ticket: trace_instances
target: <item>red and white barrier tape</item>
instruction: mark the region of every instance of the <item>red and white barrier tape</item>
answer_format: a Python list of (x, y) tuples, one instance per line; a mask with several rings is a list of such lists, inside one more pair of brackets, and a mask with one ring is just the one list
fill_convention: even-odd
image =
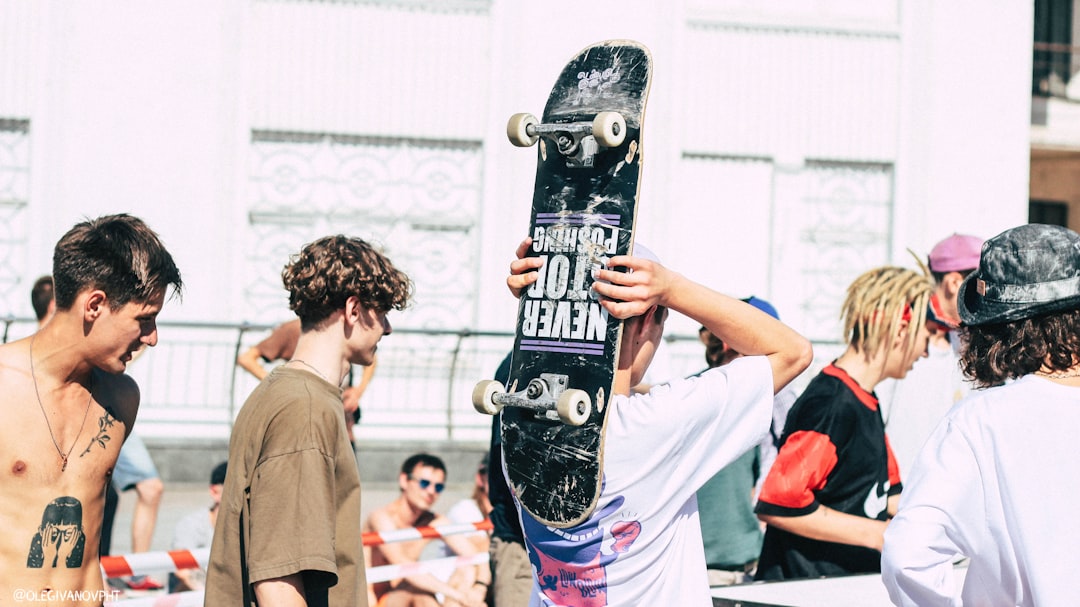
[(490, 520), (486, 519), (483, 522), (441, 525), (433, 527), (415, 527), (383, 532), (367, 532), (362, 535), (363, 546), (371, 546), (423, 539), (435, 539), (448, 536), (483, 531), (490, 531), (493, 527)]
[(455, 569), (459, 567), (482, 564), (489, 561), (489, 554), (485, 552), (467, 556), (458, 556), (426, 560), (396, 565), (386, 565), (372, 568), (367, 571), (367, 580), (369, 584), (383, 582), (428, 572), (452, 565)]
[[(388, 565), (372, 568), (367, 571), (367, 583), (384, 582), (451, 566), (455, 568), (465, 566), (482, 564), (489, 561), (489, 553), (479, 553), (473, 555), (441, 558), (397, 565)], [(202, 607), (205, 593), (201, 590), (148, 597), (143, 597), (105, 603), (106, 607)]]
[(166, 572), (171, 572), (183, 569), (205, 569), (209, 560), (209, 548), (202, 548), (193, 550), (178, 550), (166, 552), (152, 552), (138, 553), (121, 556), (102, 556), (100, 560), (101, 568), (105, 577), (110, 578)]
[[(205, 569), (209, 559), (209, 548), (201, 549), (138, 553), (121, 556), (101, 556), (101, 567), (105, 577), (110, 578), (166, 572), (194, 568)], [(369, 532), (362, 535), (363, 546), (371, 546), (422, 539), (435, 539), (448, 536), (492, 530), (490, 519), (476, 523), (442, 525), (434, 527), (416, 527), (384, 532)]]

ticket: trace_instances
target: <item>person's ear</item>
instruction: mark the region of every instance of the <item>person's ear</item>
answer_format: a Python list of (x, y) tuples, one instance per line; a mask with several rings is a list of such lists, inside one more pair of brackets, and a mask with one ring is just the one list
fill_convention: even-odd
[(92, 322), (96, 320), (104, 313), (104, 309), (108, 306), (108, 299), (106, 294), (102, 291), (97, 289), (89, 292), (83, 298), (83, 303), (82, 307), (85, 321)]
[(344, 315), (347, 323), (354, 325), (361, 324), (364, 319), (366, 309), (357, 296), (351, 296), (345, 301)]
[(911, 327), (911, 320), (901, 319), (897, 325), (894, 343), (895, 345), (899, 346), (906, 343)]
[(942, 282), (946, 294), (950, 299), (954, 299), (958, 296), (964, 277), (960, 272), (948, 272), (944, 277)]

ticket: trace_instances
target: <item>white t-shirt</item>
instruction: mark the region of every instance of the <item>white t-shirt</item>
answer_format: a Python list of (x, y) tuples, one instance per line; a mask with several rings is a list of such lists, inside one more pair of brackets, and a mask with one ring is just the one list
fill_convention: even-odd
[[(1076, 522), (1076, 503), (1080, 495), (1080, 477), (1073, 469), (1080, 457), (1077, 430), (1080, 426), (1080, 388), (1067, 387), (1030, 374), (1004, 386), (975, 392), (955, 406), (929, 438), (905, 483), (898, 514), (886, 529), (881, 573), (892, 600), (896, 605), (1007, 605), (1048, 607), (1076, 605), (1080, 594), (1080, 577), (1076, 573), (1075, 557), (1080, 541), (1080, 526)], [(962, 556), (971, 558), (962, 588), (957, 584), (952, 563)]]
[(754, 488), (753, 501), (756, 502), (763, 483), (778, 455), (778, 449), (777, 444), (782, 436), (787, 416), (799, 396), (790, 384), (776, 394), (773, 400), (772, 423), (769, 431), (761, 441), (759, 445), (760, 460), (758, 478)]
[[(461, 524), (481, 522), (486, 518), (475, 500), (471, 498), (467, 498), (457, 502), (447, 511), (446, 516), (452, 524)], [(440, 556), (445, 557), (456, 556), (456, 554), (445, 542), (439, 541), (440, 547)], [(487, 532), (479, 531), (462, 534), (463, 537), (472, 538), (485, 536)], [(451, 573), (454, 567), (450, 566), (449, 570)], [(450, 579), (448, 574), (445, 579)]]
[(883, 397), (882, 409), (886, 420), (886, 432), (902, 477), (906, 481), (915, 459), (923, 445), (948, 411), (960, 400), (968, 395), (971, 385), (964, 379), (959, 366), (959, 357), (953, 347), (941, 348), (931, 343), (928, 348), (928, 357), (918, 360), (904, 379), (894, 381), (892, 390), (883, 386), (876, 392)]
[(577, 607), (677, 605), (681, 607), (711, 604), (695, 493), (706, 481), (760, 441), (769, 428), (773, 404), (771, 368), (766, 357), (745, 357), (695, 376), (655, 387), (648, 395), (616, 396), (607, 423), (604, 451), (604, 485), (595, 510), (588, 520), (575, 528), (552, 530), (521, 511), (534, 577), (531, 607), (570, 606)]

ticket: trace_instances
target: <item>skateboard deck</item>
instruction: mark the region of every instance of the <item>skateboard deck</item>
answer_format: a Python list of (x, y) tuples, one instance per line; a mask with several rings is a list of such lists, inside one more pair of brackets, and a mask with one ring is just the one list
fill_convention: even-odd
[(582, 523), (594, 509), (601, 490), (604, 432), (623, 325), (600, 306), (591, 290), (593, 268), (605, 267), (608, 258), (632, 252), (641, 166), (641, 129), (652, 70), (649, 50), (636, 42), (616, 40), (588, 46), (567, 63), (555, 83), (540, 121), (527, 114), (514, 115), (508, 125), (508, 137), (517, 145), (539, 144), (530, 231), (533, 241), (528, 255), (545, 258), (537, 281), (521, 296), (509, 384), (481, 381), (472, 395), (478, 411), (501, 414), (502, 447), (510, 485), (524, 508), (540, 522), (561, 529)]

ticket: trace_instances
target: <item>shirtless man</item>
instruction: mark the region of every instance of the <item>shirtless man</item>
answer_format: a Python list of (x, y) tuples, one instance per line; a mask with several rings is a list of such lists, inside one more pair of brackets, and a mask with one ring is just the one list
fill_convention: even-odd
[[(373, 512), (363, 524), (363, 532), (382, 532), (413, 527), (444, 525), (450, 523), (449, 519), (430, 510), (445, 486), (446, 468), (441, 459), (435, 456), (421, 453), (411, 456), (404, 462), (399, 476), (400, 496), (389, 504)], [(404, 578), (394, 583), (376, 583), (369, 587), (369, 604), (374, 605), (386, 595), (380, 607), (424, 607), (451, 606), (482, 607), (490, 580), (490, 568), (485, 564), (457, 568), (446, 582), (430, 572)], [(368, 567), (417, 562), (425, 546), (430, 540), (425, 539), (363, 548)], [(459, 555), (470, 555), (477, 552), (466, 536), (455, 535), (443, 538), (449, 548)]]
[(175, 294), (183, 287), (178, 269), (156, 234), (140, 220), (128, 215), (113, 215), (77, 223), (55, 246), (53, 266), (56, 312), (52, 319), (33, 336), (0, 346), (0, 383), (6, 395), (0, 404), (5, 423), (0, 426), (0, 552), (0, 604), (25, 601), (43, 605), (101, 605), (106, 597), (98, 557), (105, 492), (122, 443), (131, 431), (139, 405), (139, 388), (124, 372), (136, 349), (157, 344), (156, 320), (171, 285)]

